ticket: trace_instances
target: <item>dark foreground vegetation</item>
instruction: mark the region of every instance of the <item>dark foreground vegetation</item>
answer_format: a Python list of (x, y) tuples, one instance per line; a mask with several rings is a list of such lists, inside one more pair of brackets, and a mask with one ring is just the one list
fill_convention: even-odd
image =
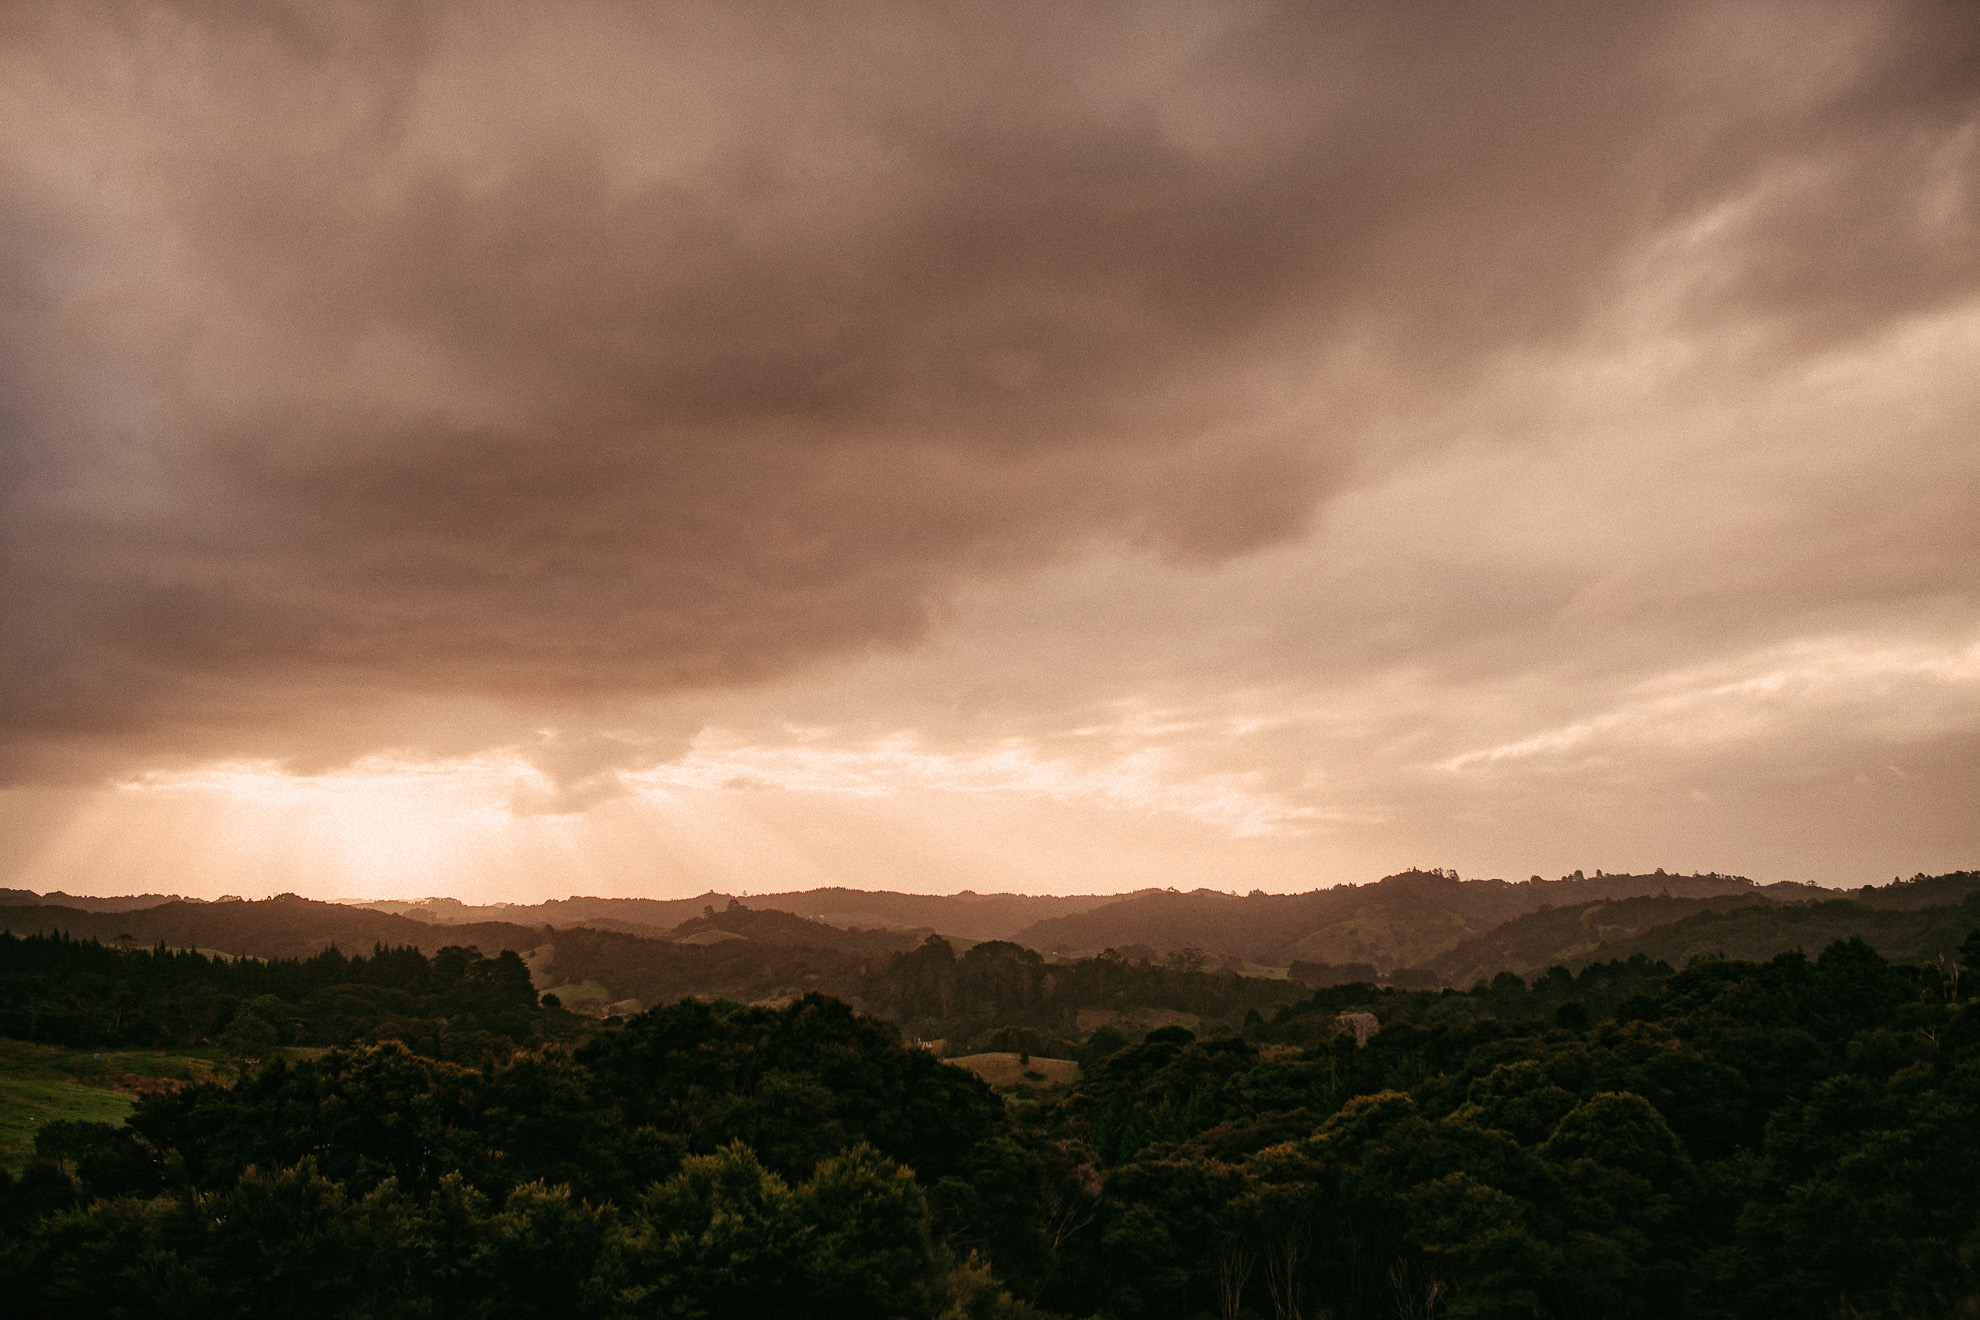
[[(292, 1041), (336, 1047), (240, 1067), (240, 1079), (147, 1096), (127, 1124), (49, 1123), (34, 1161), (0, 1187), (0, 1293), (19, 1316), (1021, 1316), (1275, 1317), (1586, 1316), (1961, 1316), (1980, 1312), (1980, 1010), (1957, 968), (1980, 957), (1978, 931), (1945, 963), (1893, 965), (1859, 939), (1761, 961), (1700, 960), (1679, 972), (1644, 956), (1526, 979), (1508, 973), (1466, 992), (1330, 985), (1201, 1040), (1182, 1028), (1086, 1032), (1076, 1086), (1004, 1097), (839, 1000), (813, 994), (779, 1008), (688, 1000), (596, 1026), (532, 1002), (511, 961), (458, 950), (260, 964), (47, 940), (1, 943), (8, 1015), (42, 1002), (32, 1029), (106, 1041), (169, 1038), (224, 998)], [(958, 1020), (979, 1005), (1048, 1004), (1043, 970), (994, 950), (976, 959), (931, 945), (889, 966), (926, 1015)], [(89, 975), (99, 1007), (46, 1008)], [(1126, 982), (1151, 970), (1106, 963), (1086, 975)]]

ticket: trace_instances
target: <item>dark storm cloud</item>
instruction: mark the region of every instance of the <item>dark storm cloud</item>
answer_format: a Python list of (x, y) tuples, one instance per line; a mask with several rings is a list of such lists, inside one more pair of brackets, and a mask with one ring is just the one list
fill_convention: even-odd
[[(957, 583), (1117, 540), (1209, 563), (1298, 535), (1317, 505), (1398, 442), (1378, 425), (1388, 401), (1432, 395), (1510, 353), (1552, 350), (1657, 273), (1694, 322), (1751, 321), (1776, 357), (1848, 340), (1970, 297), (1980, 279), (1980, 21), (1966, 4), (819, 7), (185, 5), (28, 6), (0, 26), (9, 90), (0, 187), (6, 502), (3, 768), (51, 775), (66, 756), (363, 751), (366, 712), (434, 693), (552, 708), (771, 678), (820, 659), (916, 642)], [(612, 758), (570, 782), (610, 785)]]

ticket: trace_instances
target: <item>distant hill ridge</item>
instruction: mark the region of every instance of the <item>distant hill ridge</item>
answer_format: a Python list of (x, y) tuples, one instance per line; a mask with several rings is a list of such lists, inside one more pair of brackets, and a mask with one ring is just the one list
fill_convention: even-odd
[[(644, 993), (707, 993), (700, 980), (719, 975), (721, 993), (764, 995), (819, 985), (867, 960), (910, 949), (935, 932), (964, 947), (1030, 911), (1051, 913), (1014, 931), (1014, 942), (1066, 960), (1112, 948), (1134, 959), (1196, 958), (1209, 967), (1297, 968), (1303, 980), (1378, 978), (1391, 983), (1467, 985), (1508, 969), (1530, 976), (1556, 964), (1573, 968), (1641, 953), (1680, 966), (1697, 954), (1763, 958), (1788, 948), (1818, 949), (1830, 939), (1860, 933), (1889, 958), (1930, 958), (1957, 944), (1980, 914), (1980, 872), (1957, 872), (1846, 891), (1720, 875), (1568, 875), (1557, 881), (1462, 880), (1453, 871), (1416, 869), (1369, 884), (1283, 895), (1160, 890), (1058, 901), (1003, 894), (935, 896), (829, 890), (743, 901), (713, 894), (690, 900), (574, 899), (528, 906), (470, 906), (451, 900), (365, 905), (323, 903), (288, 894), (253, 902), (171, 900), (131, 907), (155, 896), (63, 902), (18, 890), (0, 893), (0, 925), (18, 934), (62, 930), (77, 938), (214, 949), (265, 957), (305, 957), (333, 944), (349, 952), (406, 944), (429, 953), (451, 944), (517, 950), (537, 969), (589, 961), (618, 970), (642, 966)], [(892, 918), (864, 928), (819, 919), (819, 912)], [(906, 927), (909, 914), (932, 919)]]
[[(1925, 907), (1867, 903), (1857, 895), (1818, 902), (1785, 904), (1753, 903), (1722, 910), (1708, 909), (1608, 941), (1580, 956), (1555, 960), (1576, 969), (1589, 964), (1639, 955), (1680, 968), (1699, 956), (1764, 961), (1781, 952), (1797, 948), (1812, 956), (1835, 941), (1860, 936), (1883, 957), (1898, 963), (1929, 964), (1941, 957), (1955, 958), (1964, 940), (1980, 926), (1980, 884), (1974, 885), (1960, 903)], [(1510, 968), (1530, 974), (1542, 969), (1532, 964)]]
[(688, 919), (668, 933), (667, 939), (674, 943), (707, 942), (704, 937), (733, 937), (790, 947), (825, 948), (858, 955), (902, 951), (918, 946), (933, 931), (925, 929), (916, 931), (843, 929), (774, 909), (751, 907), (731, 898), (726, 908), (719, 911), (711, 904), (705, 905), (703, 915)]
[(368, 951), (375, 945), (415, 947), (428, 954), (448, 945), (475, 945), (490, 955), (508, 948), (524, 954), (548, 941), (548, 928), (508, 922), (478, 922), (441, 926), (367, 908), (321, 902), (288, 893), (259, 901), (199, 902), (176, 900), (141, 909), (102, 912), (48, 904), (0, 906), (0, 926), (17, 935), (61, 930), (76, 938), (95, 938), (108, 945), (127, 937), (134, 945), (213, 949), (262, 957), (302, 958), (334, 945), (349, 953)]
[(1463, 986), (1507, 969), (1527, 976), (1558, 964), (1576, 970), (1588, 964), (1642, 953), (1680, 967), (1693, 956), (1704, 954), (1765, 958), (1786, 948), (1801, 947), (1812, 953), (1833, 939), (1859, 933), (1885, 956), (1901, 961), (1928, 960), (1946, 947), (1955, 947), (1980, 916), (1967, 910), (1980, 892), (1980, 872), (1956, 872), (1852, 890), (1772, 885), (1740, 893), (1702, 897), (1642, 896), (1543, 909), (1501, 924), (1440, 954), (1430, 965), (1446, 983)]
[(117, 912), (154, 907), (173, 902), (202, 903), (208, 900), (188, 899), (180, 895), (150, 894), (119, 896), (82, 896), (53, 891), (45, 895), (26, 890), (0, 888), (0, 907), (52, 906), (94, 912)]
[[(842, 929), (940, 930), (943, 934), (972, 940), (1007, 939), (1026, 926), (1041, 920), (1100, 907), (1131, 895), (1041, 896), (963, 892), (946, 896), (834, 888), (742, 896), (754, 910), (776, 910)], [(454, 924), (476, 921), (500, 921), (560, 927), (584, 926), (663, 938), (682, 923), (701, 916), (707, 906), (722, 911), (739, 896), (711, 891), (688, 899), (607, 898), (578, 896), (529, 905), (502, 904), (471, 906), (452, 898), (367, 901), (362, 906), (426, 921)]]
[(1637, 896), (1546, 908), (1519, 916), (1470, 938), (1432, 959), (1429, 967), (1446, 983), (1464, 987), (1508, 969), (1527, 976), (1557, 964), (1575, 968), (1600, 959), (1598, 952), (1648, 931), (1708, 911), (1723, 911), (1748, 907), (1772, 909), (1778, 905), (1754, 891), (1701, 897)]
[(1460, 879), (1455, 872), (1411, 870), (1365, 885), (1346, 885), (1285, 896), (1254, 892), (1244, 897), (1213, 891), (1147, 891), (1087, 912), (1037, 923), (1017, 933), (1016, 941), (1047, 952), (1070, 953), (1141, 944), (1163, 952), (1186, 946), (1282, 967), (1296, 961), (1337, 964), (1370, 963), (1384, 970), (1421, 966), (1494, 927), (1543, 908), (1634, 897), (1833, 896), (1835, 891), (1800, 885), (1760, 887), (1747, 877), (1713, 874), (1569, 875), (1557, 880)]

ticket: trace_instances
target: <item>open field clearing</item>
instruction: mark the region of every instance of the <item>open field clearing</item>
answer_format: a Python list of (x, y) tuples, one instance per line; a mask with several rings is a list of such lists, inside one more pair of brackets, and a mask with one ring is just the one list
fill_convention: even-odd
[(132, 1110), (138, 1095), (227, 1075), (216, 1049), (180, 1050), (84, 1050), (0, 1039), (0, 1163), (14, 1168), (33, 1153), (36, 1134), (45, 1123), (63, 1120), (121, 1123)]
[(947, 1061), (971, 1071), (993, 1088), (1001, 1090), (1013, 1089), (1022, 1083), (1038, 1086), (1068, 1086), (1079, 1077), (1078, 1064), (1070, 1060), (1033, 1057), (1025, 1064), (1018, 1053), (991, 1052), (959, 1057)]

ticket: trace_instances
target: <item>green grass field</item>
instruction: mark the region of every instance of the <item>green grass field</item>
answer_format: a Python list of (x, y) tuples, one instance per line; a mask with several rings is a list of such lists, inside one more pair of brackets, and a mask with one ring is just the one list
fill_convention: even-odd
[(33, 1152), (37, 1131), (48, 1122), (64, 1119), (120, 1123), (132, 1112), (140, 1079), (157, 1078), (203, 1081), (227, 1076), (216, 1049), (168, 1050), (103, 1050), (71, 1049), (0, 1038), (0, 1165), (16, 1170)]

